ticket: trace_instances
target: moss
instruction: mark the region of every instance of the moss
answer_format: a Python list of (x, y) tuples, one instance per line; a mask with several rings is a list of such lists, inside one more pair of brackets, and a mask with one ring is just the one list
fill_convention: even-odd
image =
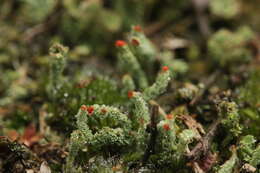
[(239, 1), (235, 0), (213, 0), (209, 2), (211, 11), (214, 15), (228, 19), (229, 19), (236, 16), (239, 12), (240, 5)]
[(212, 36), (208, 42), (208, 47), (211, 57), (215, 62), (221, 66), (228, 66), (232, 63), (233, 64), (244, 62), (248, 62), (252, 56), (250, 52), (246, 46), (246, 44), (253, 36), (253, 32), (247, 27), (243, 27), (241, 28), (240, 28), (235, 32), (230, 31), (226, 29), (222, 29), (218, 31)]
[(253, 134), (257, 137), (259, 136), (259, 127), (258, 125), (260, 121), (260, 116), (259, 109), (258, 105), (260, 101), (259, 99), (260, 95), (259, 96), (260, 91), (258, 86), (259, 86), (260, 69), (256, 69), (252, 71), (251, 71), (249, 75), (249, 78), (245, 85), (240, 87), (239, 90), (239, 101), (245, 105), (240, 110), (240, 112), (244, 119), (250, 118), (251, 124), (250, 126), (247, 126), (246, 131)]
[(220, 169), (216, 172), (221, 173), (232, 173), (235, 169), (236, 165), (238, 161), (237, 153), (236, 153), (235, 149), (234, 149), (231, 156), (224, 164), (220, 166)]

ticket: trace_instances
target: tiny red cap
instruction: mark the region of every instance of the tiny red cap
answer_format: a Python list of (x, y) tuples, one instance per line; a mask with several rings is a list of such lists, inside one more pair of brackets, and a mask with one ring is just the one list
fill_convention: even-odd
[(126, 45), (126, 42), (123, 40), (117, 40), (115, 43), (116, 48), (117, 47), (121, 47)]
[(139, 25), (137, 25), (133, 27), (134, 30), (138, 32), (141, 32), (142, 30), (141, 26)]
[(92, 114), (94, 110), (94, 107), (93, 106), (89, 106), (88, 108), (87, 106), (87, 112), (90, 114)]
[(166, 119), (171, 120), (173, 119), (173, 115), (171, 114), (167, 114), (166, 117)]
[(131, 41), (131, 43), (135, 46), (139, 46), (140, 44), (140, 43), (137, 39), (133, 38)]
[(163, 66), (162, 69), (164, 72), (168, 71), (169, 69), (169, 67), (167, 66)]
[(132, 98), (134, 96), (134, 92), (132, 91), (128, 91), (128, 98)]
[(83, 111), (86, 111), (87, 110), (87, 106), (85, 105), (83, 105), (79, 108)]
[(170, 130), (170, 128), (169, 124), (164, 124), (163, 127), (166, 131)]

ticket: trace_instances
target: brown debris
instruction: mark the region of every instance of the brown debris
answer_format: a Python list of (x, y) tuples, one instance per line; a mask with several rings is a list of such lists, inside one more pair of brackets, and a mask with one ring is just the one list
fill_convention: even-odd
[(20, 141), (22, 143), (29, 147), (38, 142), (42, 137), (42, 135), (38, 134), (36, 131), (36, 129), (34, 125), (33, 124), (29, 124), (31, 125), (27, 126), (24, 132), (24, 133), (21, 138)]
[(18, 132), (14, 130), (10, 130), (7, 132), (7, 136), (12, 142), (18, 140), (19, 136), (20, 136)]
[(204, 135), (205, 133), (205, 132), (202, 125), (195, 120), (192, 116), (188, 115), (181, 115), (177, 117), (179, 118), (186, 124), (188, 128), (193, 130), (194, 131), (201, 137), (200, 134)]
[(201, 140), (187, 155), (187, 156), (189, 159), (198, 160), (203, 153), (204, 157), (208, 152), (210, 145), (217, 130), (217, 128), (221, 121), (221, 120), (220, 116), (215, 122), (213, 122), (209, 128), (209, 131), (207, 133)]
[(214, 154), (210, 152), (208, 152), (206, 156), (199, 161), (199, 165), (202, 170), (206, 172), (208, 172), (214, 165), (215, 163), (216, 165), (217, 159), (217, 153), (214, 153)]

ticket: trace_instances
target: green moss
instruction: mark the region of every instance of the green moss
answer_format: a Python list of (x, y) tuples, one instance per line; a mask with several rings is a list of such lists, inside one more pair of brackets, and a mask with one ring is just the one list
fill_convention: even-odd
[(260, 70), (258, 69), (254, 69), (249, 73), (249, 78), (244, 86), (239, 87), (239, 101), (244, 104), (243, 108), (240, 110), (240, 114), (242, 115), (245, 120), (249, 118), (251, 122), (250, 126), (247, 126), (246, 131), (253, 134), (258, 138), (259, 138), (260, 134), (260, 126), (259, 128), (260, 116), (259, 106), (260, 100), (260, 91), (259, 87), (260, 83), (259, 80), (260, 74)]
[(226, 29), (222, 29), (218, 31), (212, 36), (208, 42), (208, 47), (209, 53), (212, 59), (218, 64), (223, 67), (224, 66), (228, 66), (240, 63), (247, 62), (251, 59), (252, 55), (248, 48), (247, 49), (246, 44), (253, 36), (253, 32), (247, 27), (240, 27), (236, 32), (232, 32)]
[(229, 19), (236, 16), (238, 13), (240, 9), (239, 10), (240, 5), (238, 0), (211, 0), (210, 2), (209, 0), (210, 8), (211, 12), (215, 15), (221, 17), (228, 19)]
[(232, 173), (234, 170), (238, 161), (238, 157), (236, 152), (234, 148), (232, 151), (232, 155), (231, 156), (224, 164), (220, 166), (220, 169), (216, 172), (219, 173)]

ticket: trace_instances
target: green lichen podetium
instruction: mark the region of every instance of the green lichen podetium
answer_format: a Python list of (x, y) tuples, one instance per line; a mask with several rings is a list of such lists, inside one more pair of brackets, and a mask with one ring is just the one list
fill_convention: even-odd
[(175, 119), (170, 119), (164, 118), (164, 119), (160, 121), (157, 125), (158, 135), (157, 139), (158, 141), (155, 147), (155, 154), (151, 155), (150, 160), (151, 163), (158, 165), (171, 165), (173, 166), (178, 165), (178, 159), (174, 159), (176, 158), (176, 149), (177, 142), (176, 137), (177, 139), (175, 123)]
[(151, 156), (151, 162), (154, 164), (169, 166), (174, 170), (178, 170), (183, 167), (184, 162), (185, 158), (185, 153), (186, 155), (188, 150), (188, 145), (195, 139), (197, 134), (193, 130), (189, 129), (184, 129), (179, 133), (176, 132), (179, 130), (177, 125), (176, 124), (174, 115), (168, 114), (166, 117), (157, 124), (157, 128), (159, 132), (158, 135), (158, 141), (159, 141), (156, 146), (156, 151), (158, 151), (159, 152)]
[(176, 76), (185, 74), (188, 71), (189, 67), (187, 63), (184, 60), (175, 58), (175, 56), (173, 52), (169, 51), (164, 51), (160, 53), (160, 60), (163, 66), (168, 66), (170, 71), (171, 71), (171, 76), (175, 77)]
[(167, 144), (167, 149), (168, 147), (172, 150), (176, 148), (176, 129), (174, 125), (175, 125), (175, 119), (163, 119), (165, 120), (161, 120), (157, 125), (157, 129), (159, 130), (161, 136), (159, 137), (162, 139), (162, 143)]
[(133, 52), (133, 53), (137, 58), (139, 60), (140, 64), (142, 64), (145, 69), (149, 68), (149, 66), (152, 67), (154, 62), (155, 62), (156, 58), (155, 58), (157, 54), (158, 54), (156, 49), (152, 42), (146, 37), (140, 26), (133, 26), (131, 32), (129, 36), (129, 41), (131, 42), (131, 46), (130, 47)]
[(87, 147), (88, 154), (99, 151), (108, 149), (111, 147), (115, 147), (118, 149), (122, 147), (129, 146), (131, 139), (127, 133), (131, 127), (131, 124), (129, 120), (126, 115), (122, 113), (116, 108), (103, 105), (99, 105), (95, 104), (96, 105), (87, 106), (83, 105), (76, 116), (77, 120), (77, 129), (71, 134), (71, 138), (69, 148), (69, 155), (67, 159), (65, 170), (66, 173), (71, 173), (74, 169), (74, 163), (75, 159), (78, 155), (79, 151)]
[(140, 128), (144, 130), (149, 122), (150, 122), (150, 118), (148, 106), (147, 102), (144, 99), (141, 93), (137, 92), (134, 92), (133, 95), (132, 99), (135, 107), (134, 114), (134, 119), (136, 124), (139, 124)]
[(62, 87), (64, 83), (63, 74), (62, 74), (66, 65), (66, 56), (68, 52), (68, 48), (63, 46), (60, 44), (57, 43), (53, 45), (52, 46), (49, 51), (51, 60), (50, 67), (50, 76), (48, 89), (48, 93), (53, 100), (54, 100), (58, 97), (59, 91)]
[(128, 74), (124, 75), (122, 79), (123, 91), (125, 94), (129, 92), (127, 91), (134, 91), (136, 88), (135, 84), (132, 77)]
[[(154, 83), (149, 87), (144, 90), (143, 95), (143, 96), (145, 100), (149, 100), (153, 99), (157, 97), (165, 91), (171, 79), (170, 75), (170, 71), (169, 70), (165, 70), (165, 72), (162, 68), (162, 71), (158, 73), (158, 74)], [(166, 68), (168, 68), (167, 66)]]
[(223, 100), (223, 102), (222, 100), (218, 106), (220, 116), (224, 117), (223, 118), (221, 122), (226, 129), (230, 131), (232, 135), (238, 137), (242, 132), (242, 128), (239, 122), (240, 118), (238, 111), (237, 105), (235, 102), (231, 101), (229, 101)]
[(125, 45), (120, 46), (116, 46), (118, 47), (118, 55), (117, 55), (119, 62), (120, 67), (126, 71), (132, 76), (135, 81), (137, 85), (140, 89), (144, 89), (147, 88), (148, 85), (148, 81), (146, 76), (137, 59), (132, 52), (129, 47), (125, 42)]

